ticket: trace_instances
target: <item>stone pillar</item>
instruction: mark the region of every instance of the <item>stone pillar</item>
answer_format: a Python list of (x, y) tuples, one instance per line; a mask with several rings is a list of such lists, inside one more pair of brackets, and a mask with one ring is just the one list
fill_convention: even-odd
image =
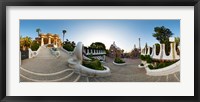
[(148, 46), (147, 56), (148, 55), (150, 55), (150, 47)]
[(44, 44), (43, 38), (41, 36), (41, 46), (45, 45)]
[(55, 44), (57, 47), (57, 39), (55, 39)]
[(170, 43), (171, 50), (170, 53), (172, 55), (172, 59), (175, 60), (176, 54), (176, 46), (174, 42)]
[(146, 46), (144, 49), (144, 55), (146, 55)]
[(163, 44), (160, 44), (160, 48), (159, 57), (161, 60), (163, 56)]
[(51, 38), (49, 36), (48, 40), (48, 44), (51, 44)]

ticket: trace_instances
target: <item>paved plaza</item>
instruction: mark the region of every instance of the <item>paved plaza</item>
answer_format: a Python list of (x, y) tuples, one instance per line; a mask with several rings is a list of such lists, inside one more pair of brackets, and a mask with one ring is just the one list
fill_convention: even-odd
[(146, 75), (146, 72), (144, 68), (138, 68), (138, 66), (141, 62), (141, 60), (139, 59), (123, 59), (126, 61), (126, 65), (122, 66), (117, 66), (112, 63), (114, 59), (107, 57), (105, 62), (103, 62), (103, 65), (107, 66), (110, 68), (111, 72), (111, 76), (105, 77), (92, 77), (82, 76), (74, 72), (73, 68), (68, 67), (67, 61), (70, 57), (70, 54), (67, 53), (58, 48), (60, 52), (60, 56), (58, 57), (52, 55), (49, 49), (45, 47), (41, 47), (40, 53), (35, 57), (33, 58), (22, 60), (22, 63), (20, 69), (20, 82), (27, 82), (40, 81), (49, 82), (53, 81), (58, 82), (180, 82), (180, 72), (176, 72), (176, 73), (164, 76), (150, 76)]

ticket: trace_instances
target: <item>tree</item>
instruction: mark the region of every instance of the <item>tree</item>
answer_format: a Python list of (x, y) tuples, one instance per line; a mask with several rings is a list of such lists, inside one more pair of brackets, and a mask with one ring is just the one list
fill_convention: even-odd
[(63, 35), (63, 44), (64, 42), (65, 33), (68, 31), (64, 30), (62, 31)]
[(173, 34), (170, 29), (166, 28), (163, 26), (159, 27), (155, 27), (154, 29), (155, 33), (153, 33), (153, 37), (155, 37), (161, 44), (165, 43), (164, 44), (168, 42), (169, 42), (169, 36), (170, 38)]
[(156, 51), (156, 55), (158, 55), (160, 51), (160, 44), (156, 43), (155, 45)]
[(73, 40), (72, 42), (72, 46), (75, 47), (76, 45), (76, 44)]
[(38, 36), (39, 34), (41, 31), (41, 30), (42, 29), (38, 28), (37, 27), (36, 32), (38, 32)]
[(145, 46), (146, 52), (145, 53), (149, 52), (148, 51), (148, 46), (146, 42)]
[(27, 36), (23, 38), (21, 36), (20, 39), (20, 47), (22, 47), (22, 50), (29, 50), (27, 49), (31, 47), (32, 39), (32, 38)]
[(175, 37), (175, 41), (177, 47), (178, 46), (180, 45), (180, 37)]
[(180, 55), (180, 49), (179, 51), (178, 47), (180, 44), (180, 37), (175, 37), (176, 49), (178, 55)]
[(153, 33), (153, 37), (155, 37), (161, 44), (165, 44), (165, 51), (168, 56), (170, 52), (170, 47), (169, 36), (170, 38), (173, 34), (169, 28), (166, 28), (163, 26), (159, 27), (155, 27), (154, 29), (155, 33)]
[(36, 40), (33, 40), (31, 44), (31, 50), (33, 51), (37, 51), (40, 46), (39, 42), (38, 44)]
[(92, 43), (90, 46), (90, 48), (94, 49), (98, 49), (105, 50), (106, 48), (105, 44), (104, 44), (101, 42), (94, 42), (96, 43)]

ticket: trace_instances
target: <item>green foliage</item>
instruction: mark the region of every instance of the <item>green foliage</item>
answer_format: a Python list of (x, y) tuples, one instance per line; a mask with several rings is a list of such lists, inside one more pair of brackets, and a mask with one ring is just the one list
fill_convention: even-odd
[(65, 44), (64, 43), (63, 48), (68, 51), (73, 51), (74, 49), (74, 47), (70, 44)]
[(161, 44), (165, 44), (165, 49), (166, 55), (169, 55), (170, 50), (170, 46), (169, 37), (171, 37), (173, 34), (169, 28), (166, 28), (163, 26), (159, 27), (155, 27), (154, 29), (155, 33), (154, 32), (153, 37), (155, 37)]
[(86, 61), (84, 60), (82, 64), (83, 64), (83, 66), (93, 69), (98, 70), (105, 70), (105, 69), (99, 60), (95, 59), (90, 60), (92, 61)]
[(144, 61), (147, 61), (147, 63), (152, 63), (152, 57), (151, 59), (150, 55), (140, 55), (140, 59)]
[(114, 61), (116, 63), (124, 63), (126, 62), (121, 59), (122, 58), (116, 57)]
[(155, 27), (154, 29), (155, 33), (153, 34), (153, 38), (154, 36), (162, 45), (163, 43), (166, 44), (166, 42), (169, 42), (169, 36), (170, 38), (173, 34), (169, 28), (166, 28), (163, 26), (159, 27)]
[(152, 59), (149, 54), (148, 56), (147, 54), (146, 59), (147, 63), (152, 63)]
[(105, 49), (107, 50), (105, 50), (106, 52), (107, 57), (109, 54), (109, 50)]
[(156, 49), (156, 55), (158, 55), (160, 50), (160, 44), (156, 43), (155, 45)]
[(158, 68), (162, 68), (166, 66), (167, 65), (163, 62), (162, 64), (162, 62), (158, 64), (157, 67)]
[(145, 46), (146, 52), (145, 53), (149, 52), (148, 51), (148, 46), (146, 42)]
[(143, 60), (145, 60), (145, 56), (144, 55), (140, 55), (140, 59)]
[(40, 46), (40, 44), (35, 41), (33, 41), (31, 45), (31, 50), (33, 51), (37, 51)]
[(152, 65), (148, 65), (149, 68), (152, 69), (158, 69), (166, 67), (171, 65), (175, 63), (177, 61), (173, 62), (167, 61), (169, 62), (159, 62), (158, 61), (157, 66), (153, 67)]
[(180, 44), (180, 37), (175, 37), (176, 49), (178, 55), (180, 55), (180, 49), (179, 51), (178, 47)]
[(148, 65), (149, 69), (155, 69), (152, 65)]
[(39, 28), (37, 28), (36, 31), (38, 34), (38, 36), (41, 31), (41, 29)]
[(101, 42), (94, 42), (96, 43), (92, 43), (90, 46), (90, 48), (95, 49), (106, 50), (106, 48), (105, 44), (104, 44)]
[(24, 50), (22, 51), (27, 50), (29, 50), (27, 49), (31, 47), (32, 39), (32, 38), (27, 36), (25, 37), (20, 37), (20, 50)]
[(175, 37), (175, 42), (177, 47), (180, 43), (180, 37)]
[(68, 51), (73, 51), (75, 47), (75, 42), (74, 41), (70, 42), (68, 39), (64, 42), (63, 47), (64, 49)]
[(93, 61), (94, 59), (92, 54), (91, 54), (87, 56), (89, 57), (88, 58), (92, 59)]

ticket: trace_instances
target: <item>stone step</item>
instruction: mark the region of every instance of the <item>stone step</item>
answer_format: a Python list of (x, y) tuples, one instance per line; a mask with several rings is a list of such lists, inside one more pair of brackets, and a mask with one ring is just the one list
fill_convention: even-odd
[(59, 82), (59, 78), (61, 80), (63, 78), (68, 76), (73, 73), (73, 70), (68, 70), (60, 72), (53, 73), (45, 74), (40, 73), (28, 72), (24, 70), (20, 69), (20, 73), (21, 77), (22, 77), (28, 80), (29, 78), (31, 82), (31, 79), (34, 79), (32, 81), (36, 80), (41, 81), (49, 81), (56, 80), (54, 81), (58, 80)]

